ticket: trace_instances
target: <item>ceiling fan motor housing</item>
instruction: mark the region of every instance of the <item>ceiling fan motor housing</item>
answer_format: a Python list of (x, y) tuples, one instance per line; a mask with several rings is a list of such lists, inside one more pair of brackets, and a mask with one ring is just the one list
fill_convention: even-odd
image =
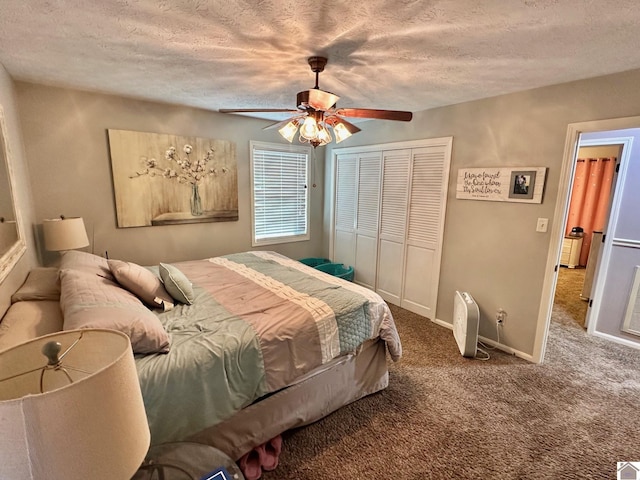
[(308, 57), (308, 64), (310, 65), (311, 69), (314, 73), (318, 73), (323, 71), (327, 63), (327, 58), (318, 56)]
[(309, 108), (309, 92), (308, 90), (306, 91), (302, 91), (297, 93), (297, 107), (300, 109), (305, 110)]

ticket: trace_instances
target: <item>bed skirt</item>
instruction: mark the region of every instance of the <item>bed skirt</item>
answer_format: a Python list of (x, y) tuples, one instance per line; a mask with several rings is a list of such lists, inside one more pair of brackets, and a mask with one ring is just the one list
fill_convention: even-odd
[(330, 365), (323, 366), (293, 385), (268, 396), (241, 410), (228, 419), (191, 436), (188, 440), (212, 445), (236, 460), (253, 448), (289, 429), (303, 426), (317, 421), (340, 408), (365, 396), (380, 391), (388, 386), (388, 373), (385, 342), (379, 339), (367, 342), (356, 355), (345, 356)]

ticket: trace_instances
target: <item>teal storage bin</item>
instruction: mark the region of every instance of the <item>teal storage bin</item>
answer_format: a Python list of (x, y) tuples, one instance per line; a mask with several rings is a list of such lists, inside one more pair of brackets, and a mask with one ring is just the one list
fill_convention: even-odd
[(331, 263), (331, 259), (321, 258), (315, 258), (309, 257), (311, 258), (304, 258), (299, 260), (299, 262), (311, 267), (316, 267), (320, 265)]
[(343, 279), (349, 281), (353, 281), (354, 277), (354, 268), (350, 266), (351, 267), (345, 267), (344, 264), (334, 263), (325, 263), (327, 264), (322, 264), (315, 267), (317, 269), (324, 272)]

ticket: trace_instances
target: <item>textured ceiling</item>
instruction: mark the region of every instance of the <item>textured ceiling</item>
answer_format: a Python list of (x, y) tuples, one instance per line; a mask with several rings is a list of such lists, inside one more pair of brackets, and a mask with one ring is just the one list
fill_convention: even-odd
[(341, 0), (271, 0), (0, 0), (0, 61), (14, 79), (205, 108), (294, 108), (296, 92), (314, 87), (314, 76), (305, 60), (312, 55), (326, 55), (330, 61), (320, 77), (320, 88), (340, 94), (339, 106), (417, 111), (536, 87), (640, 68), (640, 9), (636, 0), (443, 0), (437, 1)]

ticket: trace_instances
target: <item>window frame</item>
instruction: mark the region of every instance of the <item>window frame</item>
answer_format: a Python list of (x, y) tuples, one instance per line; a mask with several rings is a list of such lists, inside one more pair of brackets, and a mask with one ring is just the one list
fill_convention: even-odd
[[(253, 247), (268, 245), (306, 241), (310, 240), (310, 193), (309, 184), (311, 160), (311, 148), (306, 146), (275, 143), (256, 141), (250, 141), (250, 180), (252, 244)], [(304, 234), (284, 234), (280, 236), (256, 239), (256, 206), (255, 199), (256, 195), (255, 186), (255, 155), (256, 151), (270, 151), (280, 153), (293, 153), (306, 155), (305, 170), (305, 220), (306, 230)]]

